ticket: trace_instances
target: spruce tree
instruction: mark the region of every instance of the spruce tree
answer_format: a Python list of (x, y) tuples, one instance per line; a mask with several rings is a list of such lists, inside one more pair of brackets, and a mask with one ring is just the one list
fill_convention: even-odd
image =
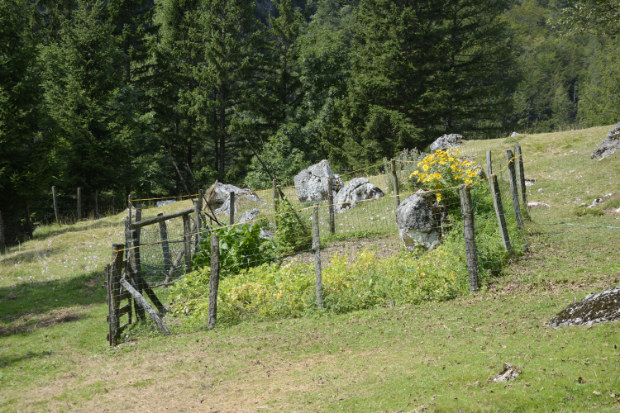
[(64, 168), (59, 178), (64, 184), (73, 188), (79, 186), (87, 190), (117, 188), (131, 181), (133, 174), (131, 168), (131, 150), (134, 125), (133, 108), (135, 104), (133, 92), (124, 82), (122, 69), (123, 53), (118, 47), (112, 34), (113, 28), (104, 18), (104, 4), (100, 1), (79, 0), (74, 10), (61, 21), (60, 41), (47, 47), (41, 57), (45, 65), (44, 81), (46, 108), (56, 127), (56, 132), (62, 139), (56, 150)]

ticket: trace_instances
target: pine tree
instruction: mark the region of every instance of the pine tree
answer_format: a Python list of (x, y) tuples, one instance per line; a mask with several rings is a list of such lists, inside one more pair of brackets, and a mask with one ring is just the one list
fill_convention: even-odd
[(60, 41), (45, 48), (42, 58), (45, 65), (44, 84), (47, 111), (55, 124), (62, 142), (55, 148), (63, 166), (63, 171), (59, 179), (66, 185), (73, 187), (79, 186), (85, 189), (100, 190), (118, 187), (132, 181), (131, 158), (131, 149), (134, 126), (133, 108), (135, 104), (133, 92), (124, 82), (122, 69), (123, 53), (117, 46), (112, 34), (113, 28), (104, 18), (104, 4), (100, 1), (79, 0), (74, 10), (61, 22)]

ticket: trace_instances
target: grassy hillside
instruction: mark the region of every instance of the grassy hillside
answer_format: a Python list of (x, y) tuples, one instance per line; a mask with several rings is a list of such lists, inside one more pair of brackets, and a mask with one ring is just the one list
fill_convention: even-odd
[[(545, 326), (549, 318), (573, 301), (620, 283), (620, 261), (617, 250), (620, 240), (620, 217), (611, 210), (620, 207), (620, 153), (598, 162), (588, 156), (601, 143), (610, 126), (584, 130), (518, 137), (524, 153), (526, 177), (538, 180), (529, 189), (529, 200), (549, 203), (552, 207), (532, 209), (531, 254), (515, 263), (476, 296), (465, 296), (448, 302), (405, 305), (339, 315), (245, 323), (208, 332), (179, 332), (171, 337), (162, 337), (145, 329), (132, 333), (132, 339), (112, 349), (106, 346), (105, 299), (101, 270), (110, 259), (112, 243), (122, 241), (121, 215), (71, 226), (54, 226), (37, 229), (35, 240), (10, 249), (0, 263), (0, 411), (217, 411), (221, 412), (292, 411), (404, 412), (423, 411), (561, 411), (565, 412), (610, 411), (620, 409), (620, 341), (618, 321), (594, 326), (551, 329)], [(491, 148), (500, 164), (499, 150), (512, 148), (514, 139), (468, 142), (463, 152), (478, 155)], [(487, 382), (500, 370), (504, 362), (511, 362), (523, 370), (518, 379), (508, 385)], [(146, 212), (146, 216), (188, 208), (188, 201)], [(578, 206), (610, 193), (603, 204), (590, 209)]]

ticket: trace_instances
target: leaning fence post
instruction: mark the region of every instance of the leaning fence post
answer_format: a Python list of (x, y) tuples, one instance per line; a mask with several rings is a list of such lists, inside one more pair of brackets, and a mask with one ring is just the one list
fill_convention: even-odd
[(526, 186), (524, 172), (522, 151), (520, 145), (515, 145), (515, 154), (517, 162), (517, 171), (519, 176), (519, 180), (521, 196), (521, 200), (523, 204), (525, 209), (527, 210), (527, 203)]
[(489, 183), (491, 188), (493, 199), (494, 207), (496, 214), (504, 247), (506, 252), (512, 255), (512, 248), (505, 218), (505, 214), (501, 198), (501, 194), (499, 185), (498, 180), (496, 175), (490, 175), (489, 179)]
[(229, 209), (229, 225), (234, 225), (235, 221), (235, 193), (236, 192), (232, 191), (229, 194), (229, 202), (230, 200)]
[(393, 158), (390, 163), (391, 167), (391, 171), (394, 189), (395, 199), (397, 209), (398, 208), (400, 204), (399, 192), (398, 179), (396, 171), (396, 166), (395, 161)]
[(278, 198), (277, 183), (276, 179), (273, 179), (273, 189), (274, 209), (274, 217), (275, 227), (277, 231), (277, 225), (278, 219), (277, 221), (278, 207)]
[(185, 272), (187, 273), (191, 272), (191, 227), (189, 214), (185, 214), (183, 217), (183, 240), (185, 260)]
[[(172, 260), (169, 247), (167, 229), (166, 222), (164, 221), (159, 222), (160, 236), (164, 261), (164, 268), (165, 268), (164, 272), (167, 274), (169, 270), (172, 265)], [(158, 216), (163, 216), (163, 213), (159, 213)]]
[(99, 218), (98, 198), (98, 190), (95, 190), (95, 220), (98, 220)]
[(216, 326), (217, 312), (217, 299), (219, 284), (220, 258), (219, 241), (219, 236), (215, 233), (213, 233), (211, 239), (211, 256), (210, 267), (209, 290), (208, 324), (208, 329), (212, 329)]
[(506, 154), (508, 163), (510, 186), (512, 197), (513, 208), (516, 220), (519, 229), (523, 234), (523, 238), (524, 248), (527, 252), (528, 248), (527, 241), (525, 235), (525, 231), (519, 201), (515, 169), (515, 165), (514, 158), (513, 154), (511, 150), (506, 150)]
[(322, 273), (321, 266), (320, 245), (319, 222), (319, 207), (316, 203), (313, 210), (312, 237), (312, 246), (314, 253), (314, 259), (316, 282), (317, 308), (323, 308), (322, 285)]
[(59, 222), (58, 213), (57, 203), (57, 199), (56, 190), (55, 186), (52, 186), (53, 203), (55, 219), (58, 226)]
[(78, 187), (77, 190), (77, 221), (79, 222), (81, 219), (81, 187)]
[(5, 229), (1, 211), (0, 212), (0, 253), (3, 254), (7, 251), (6, 250)]
[(474, 293), (478, 291), (478, 266), (477, 251), (475, 239), (474, 222), (474, 217), (471, 197), (470, 188), (466, 185), (460, 185), (459, 190), (461, 202), (461, 209), (464, 227), (464, 235), (466, 251), (466, 256), (469, 279), (470, 292)]
[(336, 233), (335, 232), (335, 216), (333, 194), (333, 178), (328, 178), (328, 193), (329, 215), (329, 232), (332, 234)]

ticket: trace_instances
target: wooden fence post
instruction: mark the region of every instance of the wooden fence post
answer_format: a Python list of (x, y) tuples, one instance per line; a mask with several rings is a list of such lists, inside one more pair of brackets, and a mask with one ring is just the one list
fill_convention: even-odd
[(0, 212), (0, 252), (1, 254), (5, 254), (6, 250), (6, 242), (5, 229), (1, 211)]
[(129, 194), (128, 197), (128, 213), (129, 211), (128, 217), (129, 221), (128, 224), (131, 225), (132, 223), (132, 207), (131, 198), (131, 194)]
[[(160, 236), (164, 261), (165, 273), (167, 274), (172, 265), (172, 260), (169, 247), (168, 239), (167, 228), (165, 220), (160, 222), (159, 221)], [(163, 216), (163, 213), (159, 213), (158, 216)]]
[(276, 179), (273, 179), (273, 192), (274, 206), (274, 210), (275, 218), (274, 216), (275, 226), (275, 227), (277, 231), (277, 226), (278, 202), (278, 198), (277, 183)]
[(185, 261), (185, 273), (191, 272), (191, 227), (189, 214), (185, 214), (183, 217), (183, 238)]
[(229, 225), (234, 225), (235, 221), (235, 193), (236, 192), (232, 191), (229, 194), (229, 202), (230, 200), (229, 209)]
[(333, 194), (333, 178), (328, 178), (328, 193), (329, 215), (329, 232), (332, 234), (336, 233), (335, 232), (335, 216)]
[(515, 145), (515, 154), (517, 162), (517, 172), (518, 172), (521, 196), (521, 200), (527, 212), (527, 195), (526, 190), (527, 192), (524, 173), (523, 158), (522, 151), (520, 145)]
[(524, 248), (526, 252), (528, 249), (527, 241), (525, 235), (525, 231), (519, 202), (519, 198), (516, 178), (515, 167), (515, 159), (511, 150), (506, 150), (506, 154), (508, 163), (510, 186), (512, 197), (513, 208), (518, 228), (523, 234), (523, 238)]
[(487, 176), (490, 177), (491, 177), (492, 173), (492, 155), (490, 150), (489, 150), (487, 151), (486, 152), (487, 170)]
[(81, 187), (78, 187), (77, 190), (77, 221), (79, 222), (81, 219)]
[[(135, 221), (136, 223), (141, 221), (142, 209), (143, 208), (142, 204), (137, 204), (136, 207), (136, 212)], [(137, 239), (138, 245), (140, 242), (140, 238), (141, 232), (139, 229), (137, 235), (138, 235)]]
[(314, 259), (316, 282), (317, 308), (323, 308), (322, 285), (322, 271), (321, 267), (320, 244), (319, 221), (319, 207), (316, 203), (313, 210), (312, 237), (312, 246), (314, 253)]
[[(128, 255), (129, 255), (129, 268), (128, 272), (133, 283), (137, 291), (142, 294), (144, 289), (142, 281), (140, 251), (140, 229), (138, 228), (130, 231), (130, 239)], [(136, 316), (139, 320), (146, 320), (145, 310), (137, 300), (134, 300), (134, 308)]]
[(398, 179), (396, 171), (396, 164), (394, 159), (393, 158), (390, 162), (391, 167), (391, 171), (394, 189), (396, 208), (398, 208), (400, 204), (399, 192)]
[(95, 220), (98, 220), (99, 218), (98, 198), (98, 190), (95, 190), (95, 217), (94, 215)]
[(210, 268), (209, 291), (208, 323), (208, 328), (212, 329), (216, 326), (217, 312), (217, 299), (219, 284), (220, 261), (219, 236), (215, 233), (213, 233), (211, 239), (211, 255)]
[(53, 203), (54, 213), (57, 226), (59, 223), (58, 211), (57, 204), (57, 199), (56, 190), (55, 186), (52, 186)]
[(464, 235), (466, 251), (466, 256), (469, 278), (470, 292), (474, 293), (478, 291), (478, 266), (477, 251), (475, 239), (474, 218), (470, 189), (467, 185), (460, 185), (459, 190), (461, 202), (461, 210), (463, 218), (464, 230)]
[(195, 238), (195, 250), (196, 254), (199, 251), (201, 239), (200, 230), (201, 232), (201, 219), (200, 215), (201, 207), (201, 202), (199, 201), (194, 201), (194, 212), (196, 225)]
[(489, 183), (491, 188), (493, 199), (494, 207), (498, 221), (498, 224), (500, 228), (500, 232), (505, 250), (507, 252), (512, 255), (512, 248), (507, 227), (505, 218), (505, 214), (501, 198), (501, 194), (499, 185), (498, 180), (496, 175), (490, 175), (489, 179)]
[(112, 244), (112, 262), (111, 266), (108, 270), (108, 278), (107, 282), (109, 311), (108, 318), (109, 328), (108, 341), (111, 346), (115, 345), (117, 339), (119, 334), (120, 321), (118, 316), (120, 305), (120, 283), (119, 283), (124, 255), (124, 244)]
[(25, 204), (26, 225), (26, 230), (28, 234), (29, 239), (33, 239), (33, 231), (31, 219), (30, 214), (28, 201), (26, 201)]

